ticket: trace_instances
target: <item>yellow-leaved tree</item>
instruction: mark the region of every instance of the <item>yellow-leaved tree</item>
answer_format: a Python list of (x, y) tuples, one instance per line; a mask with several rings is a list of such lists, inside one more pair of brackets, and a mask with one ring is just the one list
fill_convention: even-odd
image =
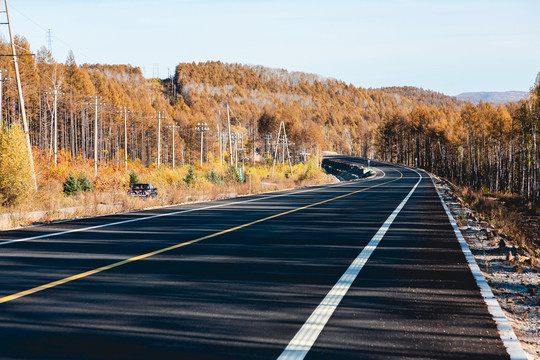
[(32, 176), (25, 141), (25, 135), (21, 128), (17, 125), (9, 127), (4, 125), (0, 131), (0, 202), (4, 205), (12, 205), (30, 194), (32, 187)]

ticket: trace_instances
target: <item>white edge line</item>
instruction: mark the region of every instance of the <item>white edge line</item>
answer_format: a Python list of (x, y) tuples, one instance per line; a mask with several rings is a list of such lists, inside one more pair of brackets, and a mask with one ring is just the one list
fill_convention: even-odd
[(287, 346), (277, 360), (301, 360), (306, 356), (322, 331), (335, 310), (374, 251), (395, 219), (419, 185), (422, 179), (422, 175), (414, 170), (420, 178), (416, 184), (398, 206), (386, 220), (369, 242), (360, 253), (310, 316)]
[[(200, 208), (176, 211), (168, 213), (149, 216), (98, 225), (82, 228), (47, 234), (31, 237), (0, 242), (0, 246), (16, 243), (53, 237), (73, 233), (80, 232), (129, 223), (169, 216), (217, 208), (234, 205), (275, 198), (326, 189), (330, 188), (344, 186), (361, 180), (357, 180), (355, 181), (343, 182), (329, 186), (321, 187), (293, 192), (263, 197), (258, 197), (246, 200), (228, 203), (213, 205)], [(387, 177), (383, 170), (379, 170), (383, 173), (383, 176), (379, 178), (366, 179), (365, 181), (370, 181)], [(132, 212), (127, 212), (125, 214), (134, 213)], [(70, 221), (74, 221), (72, 220), (66, 220), (65, 222)], [(120, 215), (118, 214), (110, 214), (113, 215)]]
[(507, 351), (510, 356), (511, 360), (527, 360), (528, 358), (514, 332), (510, 324), (482, 273), (456, 222), (436, 186), (432, 175), (428, 172), (446, 213), (452, 226), (471, 271), (490, 313), (495, 321), (502, 341)]

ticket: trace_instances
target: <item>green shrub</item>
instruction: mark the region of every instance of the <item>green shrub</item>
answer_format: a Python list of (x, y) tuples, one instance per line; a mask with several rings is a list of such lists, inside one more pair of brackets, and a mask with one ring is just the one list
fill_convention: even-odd
[(63, 184), (63, 190), (64, 194), (70, 196), (76, 194), (81, 191), (81, 188), (78, 180), (70, 173)]
[(92, 183), (86, 175), (87, 174), (81, 173), (78, 179), (77, 179), (79, 184), (80, 190), (80, 191), (85, 192), (93, 191), (94, 189), (94, 187)]
[(206, 179), (210, 182), (216, 185), (220, 185), (222, 181), (222, 177), (213, 169), (211, 171), (206, 174)]
[(131, 171), (129, 174), (129, 185), (130, 189), (134, 184), (140, 183), (140, 180), (138, 176), (135, 172), (136, 171), (132, 170)]
[(26, 142), (24, 133), (19, 126), (8, 127), (4, 124), (1, 128), (0, 133), (0, 202), (4, 205), (10, 205), (14, 204), (31, 193), (32, 185), (32, 175), (26, 147)]
[(233, 166), (231, 166), (230, 168), (229, 166), (228, 174), (234, 181), (238, 183), (243, 183), (241, 175), (237, 168)]
[(299, 180), (308, 180), (308, 179), (312, 180), (317, 178), (318, 176), (318, 168), (316, 164), (312, 161), (309, 161), (306, 166), (304, 173), (299, 175)]
[(190, 167), (186, 176), (184, 179), (184, 182), (189, 186), (193, 185), (196, 179), (196, 175), (194, 170)]

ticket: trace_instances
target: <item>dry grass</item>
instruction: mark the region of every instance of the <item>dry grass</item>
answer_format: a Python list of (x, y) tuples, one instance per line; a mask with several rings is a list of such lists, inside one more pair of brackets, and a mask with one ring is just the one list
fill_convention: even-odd
[[(99, 167), (99, 174), (97, 178), (92, 177), (94, 171), (92, 162), (75, 161), (60, 157), (60, 163), (56, 166), (45, 158), (37, 159), (39, 189), (37, 193), (18, 202), (16, 206), (0, 207), (0, 214), (27, 214), (33, 212), (44, 212), (38, 219), (18, 216), (12, 217), (8, 224), (0, 222), (0, 228), (10, 228), (28, 225), (35, 222), (46, 222), (61, 219), (90, 216), (184, 203), (190, 201), (209, 200), (249, 194), (249, 185), (247, 179), (245, 183), (238, 183), (230, 167), (211, 164), (193, 167), (193, 181), (186, 182), (190, 167), (183, 167), (175, 169), (168, 168), (144, 167), (138, 162), (129, 163), (127, 172), (123, 166), (108, 165)], [(335, 178), (326, 174), (318, 169), (315, 163), (295, 165), (293, 169), (294, 176), (289, 176), (289, 166), (277, 166), (273, 178), (270, 169), (263, 165), (253, 166), (251, 178), (251, 194), (304, 186), (335, 182)], [(136, 172), (141, 182), (151, 183), (158, 188), (158, 197), (150, 199), (135, 198), (127, 195), (129, 184), (129, 174), (132, 170)], [(82, 172), (92, 180), (95, 190), (70, 196), (63, 194), (63, 183), (70, 173), (78, 177)], [(70, 209), (69, 213), (64, 209)]]
[(536, 223), (540, 222), (540, 218), (536, 217), (532, 219), (526, 213), (526, 208), (516, 206), (516, 199), (512, 199), (511, 205), (507, 203), (508, 195), (486, 194), (464, 187), (456, 189), (458, 193), (467, 204), (474, 210), (478, 212), (489, 222), (496, 228), (508, 236), (513, 243), (527, 250), (532, 255), (540, 258), (539, 235), (534, 231), (535, 227), (531, 224), (531, 220), (536, 220)]

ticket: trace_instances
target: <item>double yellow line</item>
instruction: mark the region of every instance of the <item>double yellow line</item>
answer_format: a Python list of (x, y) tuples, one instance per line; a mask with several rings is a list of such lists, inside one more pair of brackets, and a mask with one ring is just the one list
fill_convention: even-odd
[(400, 177), (396, 179), (385, 182), (365, 188), (346, 194), (322, 201), (287, 211), (273, 215), (257, 220), (208, 235), (192, 240), (133, 257), (101, 267), (71, 276), (52, 282), (26, 290), (0, 298), (0, 303), (5, 303), (58, 286), (112, 269), (137, 261), (141, 260), (182, 247), (209, 239), (245, 228), (253, 225), (279, 217), (302, 210), (343, 198), (397, 181), (404, 177), (400, 170), (395, 170), (400, 173)]

